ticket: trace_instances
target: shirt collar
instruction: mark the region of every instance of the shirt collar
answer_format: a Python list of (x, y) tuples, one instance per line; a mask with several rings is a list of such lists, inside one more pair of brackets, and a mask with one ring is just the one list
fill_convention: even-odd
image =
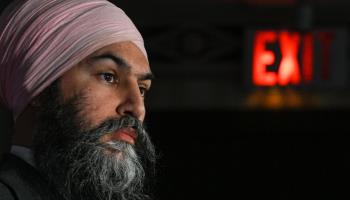
[(34, 167), (35, 167), (35, 164), (32, 150), (28, 148), (23, 146), (13, 145), (11, 148), (11, 153), (16, 156), (22, 159), (29, 164)]

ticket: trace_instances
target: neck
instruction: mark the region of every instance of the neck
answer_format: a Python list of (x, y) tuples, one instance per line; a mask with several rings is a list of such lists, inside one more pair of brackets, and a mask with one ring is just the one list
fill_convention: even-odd
[(32, 107), (28, 107), (28, 108), (24, 110), (22, 114), (17, 118), (14, 127), (14, 131), (12, 143), (13, 144), (28, 147), (30, 147), (32, 143), (32, 140), (35, 128), (35, 113), (33, 108)]
[(12, 115), (10, 111), (0, 104), (0, 125), (1, 129), (0, 138), (0, 158), (2, 153), (9, 152), (11, 144), (11, 140), (13, 132), (13, 120)]

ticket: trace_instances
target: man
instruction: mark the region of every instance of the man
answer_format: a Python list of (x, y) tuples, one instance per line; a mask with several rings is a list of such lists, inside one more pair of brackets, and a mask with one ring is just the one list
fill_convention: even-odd
[(150, 88), (152, 75), (141, 35), (132, 22), (122, 10), (105, 0), (17, 0), (9, 5), (0, 17), (0, 99), (2, 104), (11, 111), (15, 122), (11, 154), (4, 156), (0, 165), (0, 200), (62, 199), (67, 200), (144, 199), (149, 197), (144, 191), (145, 181), (148, 176), (153, 174), (155, 158), (154, 148), (142, 124), (145, 117), (144, 96)]

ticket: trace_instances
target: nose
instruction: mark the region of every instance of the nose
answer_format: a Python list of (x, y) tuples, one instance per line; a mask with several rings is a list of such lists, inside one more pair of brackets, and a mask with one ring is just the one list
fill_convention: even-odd
[(137, 84), (136, 85), (130, 86), (126, 88), (125, 89), (121, 97), (121, 100), (116, 110), (119, 115), (121, 116), (130, 115), (136, 118), (141, 121), (143, 121), (145, 116), (145, 109), (144, 100), (140, 92), (139, 87)]

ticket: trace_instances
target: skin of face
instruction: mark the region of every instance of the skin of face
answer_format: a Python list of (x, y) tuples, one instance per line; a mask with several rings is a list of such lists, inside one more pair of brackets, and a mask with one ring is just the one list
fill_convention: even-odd
[[(78, 115), (90, 123), (92, 128), (108, 118), (115, 117), (120, 117), (126, 115), (130, 115), (143, 122), (146, 114), (144, 100), (145, 95), (151, 86), (152, 75), (148, 61), (145, 56), (134, 43), (128, 41), (112, 44), (104, 47), (95, 52), (83, 60), (64, 74), (61, 78), (59, 87), (64, 101), (78, 94), (83, 94), (84, 98), (82, 99), (84, 107)], [(107, 134), (100, 140), (105, 141), (110, 140), (111, 134)]]

